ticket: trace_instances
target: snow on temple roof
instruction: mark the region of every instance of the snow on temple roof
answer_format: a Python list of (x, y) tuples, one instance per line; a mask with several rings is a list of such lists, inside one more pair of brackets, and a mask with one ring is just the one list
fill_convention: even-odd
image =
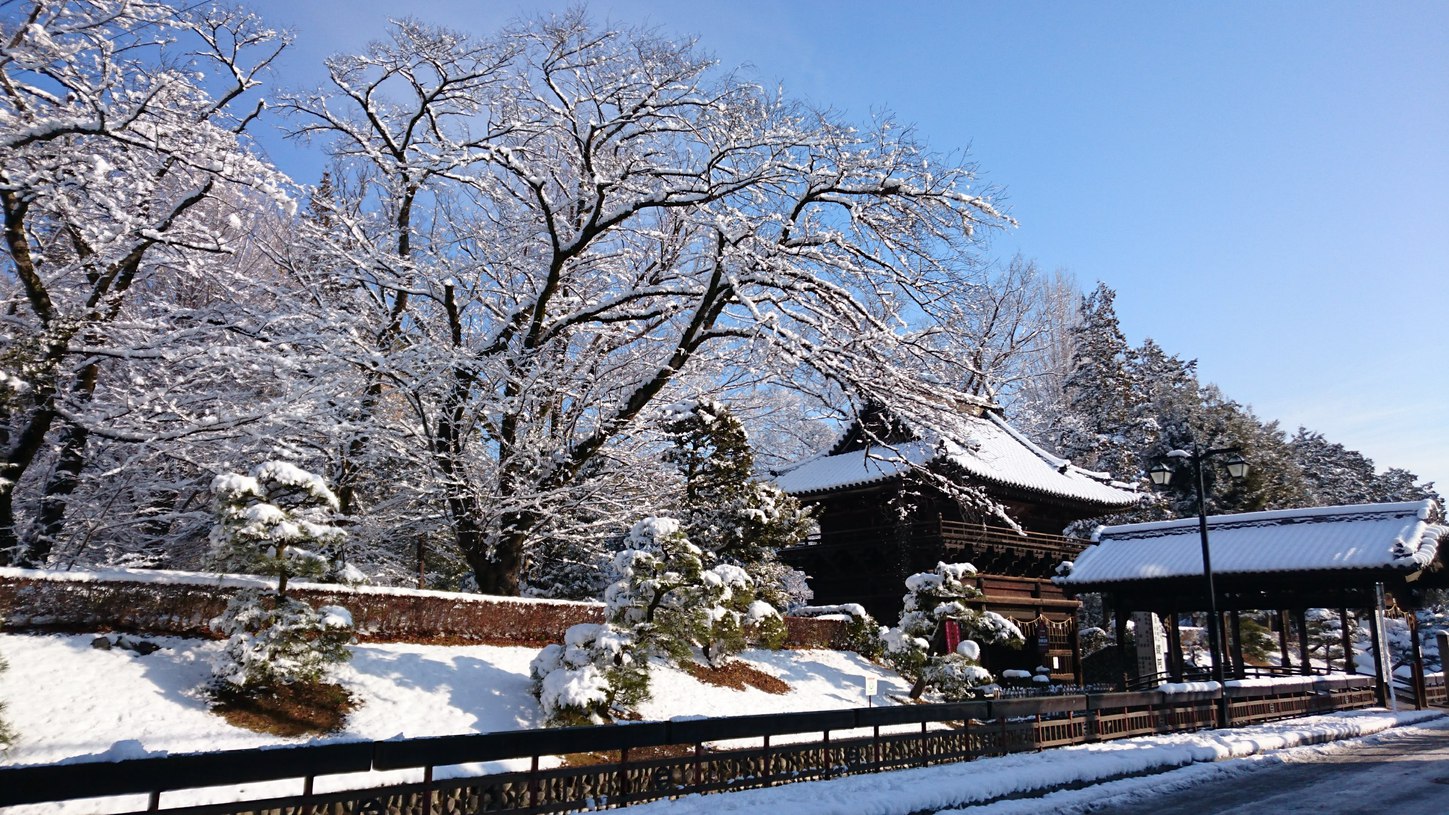
[(804, 495), (889, 481), (913, 468), (939, 461), (959, 466), (971, 476), (987, 484), (1018, 488), (1039, 494), (1117, 508), (1132, 506), (1140, 500), (1137, 492), (1111, 483), (1106, 475), (1089, 472), (1051, 455), (1027, 440), (994, 413), (979, 416), (962, 416), (959, 428), (948, 437), (905, 442), (891, 446), (875, 446), (807, 460), (775, 476), (776, 485), (789, 494)]
[[(1283, 510), (1208, 517), (1212, 570), (1217, 575), (1342, 570), (1418, 570), (1435, 560), (1440, 538), (1449, 539), (1449, 527), (1429, 523), (1436, 505), (1427, 501)], [(1086, 549), (1073, 563), (1069, 575), (1054, 580), (1065, 587), (1203, 575), (1201, 540), (1196, 517), (1171, 521), (1103, 527), (1093, 536), (1097, 544)]]

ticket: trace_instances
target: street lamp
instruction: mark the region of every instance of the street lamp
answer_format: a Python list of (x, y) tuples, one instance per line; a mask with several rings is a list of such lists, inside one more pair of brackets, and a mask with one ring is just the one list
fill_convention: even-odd
[(1201, 449), (1195, 442), (1192, 451), (1177, 449), (1170, 451), (1148, 472), (1153, 485), (1164, 487), (1170, 483), (1176, 471), (1188, 466), (1192, 475), (1197, 502), (1203, 566), (1210, 608), (1209, 632), (1213, 679), (1221, 685), (1225, 682), (1223, 663), (1223, 645), (1212, 570), (1206, 510), (1206, 493), (1203, 465), (1220, 456), (1225, 456), (1224, 465), (1232, 479), (1242, 479), (1247, 475), (1248, 464), (1238, 453), (1238, 447)]

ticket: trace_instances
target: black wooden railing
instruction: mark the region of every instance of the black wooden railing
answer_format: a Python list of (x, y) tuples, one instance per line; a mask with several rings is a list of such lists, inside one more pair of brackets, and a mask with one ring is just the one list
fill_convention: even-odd
[(1084, 540), (1046, 533), (1026, 531), (1020, 532), (1007, 528), (983, 524), (944, 520), (938, 522), (940, 534), (948, 550), (972, 547), (996, 547), (1034, 553), (1053, 558), (1058, 562), (1079, 556), (1089, 542)]
[[(921, 705), (465, 735), (404, 740), (232, 751), (97, 763), (0, 768), (0, 806), (134, 794), (147, 794), (150, 812), (160, 809), (168, 792), (295, 778), (299, 791), (281, 798), (163, 809), (169, 815), (214, 815), (281, 811), (293, 815), (366, 815), (397, 812), (418, 815), (464, 812), (550, 813), (600, 809), (685, 794), (769, 786), (804, 780), (938, 764), (1083, 742), (1215, 727), (1220, 691), (1189, 694), (1121, 693)], [(1228, 688), (1229, 725), (1374, 705), (1371, 677), (1320, 678), (1283, 692), (1267, 688)], [(402, 769), (421, 770), (422, 780), (343, 792), (316, 793), (316, 778), (338, 774)], [(438, 767), (521, 758), (528, 770), (446, 779)], [(590, 763), (569, 760), (557, 767), (541, 767), (541, 757), (591, 755)], [(755, 745), (718, 750), (710, 744), (730, 740), (759, 740)]]

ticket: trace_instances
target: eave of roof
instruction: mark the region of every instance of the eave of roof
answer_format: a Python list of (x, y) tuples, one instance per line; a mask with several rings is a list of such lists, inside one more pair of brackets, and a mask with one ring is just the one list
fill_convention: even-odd
[[(1209, 545), (1215, 576), (1326, 572), (1411, 573), (1429, 565), (1438, 555), (1439, 540), (1449, 537), (1449, 528), (1428, 522), (1436, 509), (1432, 501), (1300, 509), (1209, 517)], [(1202, 547), (1197, 518), (1103, 528), (1094, 536), (1097, 542), (1074, 561), (1069, 575), (1055, 579), (1058, 584), (1077, 590), (1122, 583), (1191, 577), (1203, 575)]]
[(1111, 483), (1107, 476), (1082, 470), (1036, 446), (992, 412), (980, 417), (963, 416), (958, 431), (949, 436), (820, 456), (797, 464), (775, 476), (777, 485), (789, 494), (800, 496), (816, 495), (885, 482), (912, 470), (929, 466), (958, 468), (970, 478), (991, 486), (1005, 487), (1054, 499), (1082, 503), (1107, 511), (1134, 506), (1141, 498), (1136, 492)]

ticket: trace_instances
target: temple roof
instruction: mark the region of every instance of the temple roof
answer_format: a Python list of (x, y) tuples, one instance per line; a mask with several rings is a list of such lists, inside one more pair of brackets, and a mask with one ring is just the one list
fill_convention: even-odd
[(1138, 503), (1140, 495), (1127, 486), (1113, 482), (1108, 475), (1086, 471), (1050, 454), (1030, 442), (992, 410), (979, 415), (964, 415), (949, 435), (926, 436), (889, 445), (872, 445), (815, 457), (785, 469), (776, 475), (776, 484), (787, 493), (801, 497), (889, 481), (914, 468), (951, 464), (985, 485), (1013, 488), (1042, 496), (1087, 503), (1107, 509), (1127, 508)]
[[(1214, 574), (1224, 576), (1257, 574), (1344, 571), (1413, 573), (1434, 562), (1441, 538), (1449, 539), (1449, 527), (1430, 523), (1438, 508), (1433, 501), (1423, 501), (1296, 509), (1208, 517), (1210, 554)], [(1068, 575), (1054, 579), (1061, 586), (1082, 592), (1107, 584), (1201, 576), (1203, 572), (1201, 540), (1197, 517), (1170, 521), (1102, 527), (1094, 536), (1096, 544), (1086, 549), (1072, 565)]]

